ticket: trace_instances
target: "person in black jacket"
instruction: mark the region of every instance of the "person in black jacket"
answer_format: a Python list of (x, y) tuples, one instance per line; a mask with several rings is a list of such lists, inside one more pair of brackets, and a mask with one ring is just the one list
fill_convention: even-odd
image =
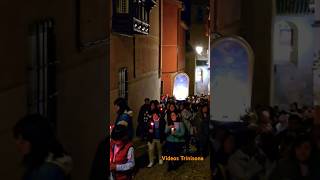
[(97, 148), (95, 156), (92, 164), (91, 169), (89, 180), (104, 180), (108, 179), (109, 175), (108, 173), (111, 171), (107, 171), (108, 167), (109, 151), (109, 145), (108, 145), (110, 142), (110, 136), (108, 136), (101, 142), (100, 142)]
[(142, 140), (146, 140), (147, 122), (150, 117), (150, 100), (149, 98), (145, 98), (145, 104), (142, 105), (139, 112), (138, 117), (138, 125), (136, 131), (136, 136), (141, 138)]
[(155, 147), (157, 148), (158, 152), (158, 156), (159, 164), (161, 165), (163, 164), (163, 160), (161, 159), (162, 153), (162, 146), (164, 141), (166, 137), (165, 132), (164, 134), (166, 124), (165, 120), (161, 118), (160, 112), (156, 111), (155, 110), (152, 114), (152, 118), (150, 118), (148, 125), (149, 128), (147, 142), (148, 147), (149, 163), (148, 167), (150, 168), (151, 167), (154, 165), (154, 155)]

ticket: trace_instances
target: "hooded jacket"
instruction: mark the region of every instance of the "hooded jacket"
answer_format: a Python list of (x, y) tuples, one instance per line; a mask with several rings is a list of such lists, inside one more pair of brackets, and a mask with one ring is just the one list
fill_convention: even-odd
[(97, 148), (96, 153), (94, 159), (92, 163), (90, 176), (89, 180), (104, 180), (108, 179), (109, 174), (106, 172), (110, 172), (109, 171), (105, 171), (109, 168), (108, 165), (108, 160), (110, 156), (109, 147), (110, 140), (110, 136), (108, 136), (100, 142)]
[(133, 111), (129, 110), (130, 111), (126, 111), (123, 113), (118, 115), (118, 116), (115, 122), (116, 125), (123, 124), (121, 125), (127, 126), (128, 130), (128, 136), (130, 140), (132, 140), (134, 135), (133, 123), (132, 122)]

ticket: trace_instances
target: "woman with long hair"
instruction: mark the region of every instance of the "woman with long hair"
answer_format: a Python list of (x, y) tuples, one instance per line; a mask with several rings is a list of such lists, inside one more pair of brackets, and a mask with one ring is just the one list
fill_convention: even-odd
[[(184, 139), (185, 132), (185, 128), (183, 123), (178, 115), (177, 111), (173, 111), (170, 115), (170, 120), (167, 125), (165, 129), (165, 133), (167, 134), (166, 143), (167, 152), (169, 156), (174, 157), (180, 156), (183, 150), (183, 147), (185, 143), (185, 137)], [(168, 171), (175, 170), (177, 169), (181, 162), (177, 161), (169, 161), (168, 164)]]
[(178, 109), (175, 102), (173, 101), (169, 102), (167, 105), (168, 109), (167, 110), (164, 118), (166, 122), (167, 123), (171, 121), (171, 113), (174, 112), (178, 112)]
[(290, 157), (289, 155), (288, 158), (284, 158), (280, 160), (277, 166), (271, 175), (270, 179), (274, 180), (291, 179), (295, 180), (314, 179), (314, 174), (317, 173), (313, 171), (312, 160), (312, 143), (309, 135), (307, 134), (301, 134), (303, 135), (298, 135), (295, 139), (292, 145)]
[(22, 179), (25, 180), (65, 180), (69, 178), (69, 175), (72, 168), (72, 161), (70, 157), (66, 154), (61, 144), (57, 140), (53, 129), (49, 121), (40, 115), (35, 114), (33, 115), (29, 115), (23, 118), (14, 126), (13, 131), (14, 136), (18, 150), (23, 156), (23, 165), (25, 168), (25, 172)]

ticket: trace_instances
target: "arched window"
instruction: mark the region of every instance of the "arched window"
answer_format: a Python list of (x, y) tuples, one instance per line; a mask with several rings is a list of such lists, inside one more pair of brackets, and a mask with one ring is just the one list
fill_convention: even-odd
[(296, 65), (297, 65), (298, 61), (298, 31), (297, 27), (294, 23), (283, 21), (280, 22), (276, 24), (275, 45), (275, 63), (278, 64), (292, 63)]

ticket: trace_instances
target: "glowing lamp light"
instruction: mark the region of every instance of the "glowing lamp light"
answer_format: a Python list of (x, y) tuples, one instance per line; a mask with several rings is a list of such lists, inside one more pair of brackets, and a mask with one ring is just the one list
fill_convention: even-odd
[(203, 47), (202, 46), (198, 46), (195, 48), (197, 53), (200, 55), (201, 55), (203, 51)]
[(154, 126), (154, 124), (155, 123), (151, 122), (151, 126)]
[(176, 86), (174, 89), (173, 95), (174, 95), (177, 100), (185, 100), (188, 96), (188, 90), (189, 92), (188, 88), (180, 85), (181, 86)]

